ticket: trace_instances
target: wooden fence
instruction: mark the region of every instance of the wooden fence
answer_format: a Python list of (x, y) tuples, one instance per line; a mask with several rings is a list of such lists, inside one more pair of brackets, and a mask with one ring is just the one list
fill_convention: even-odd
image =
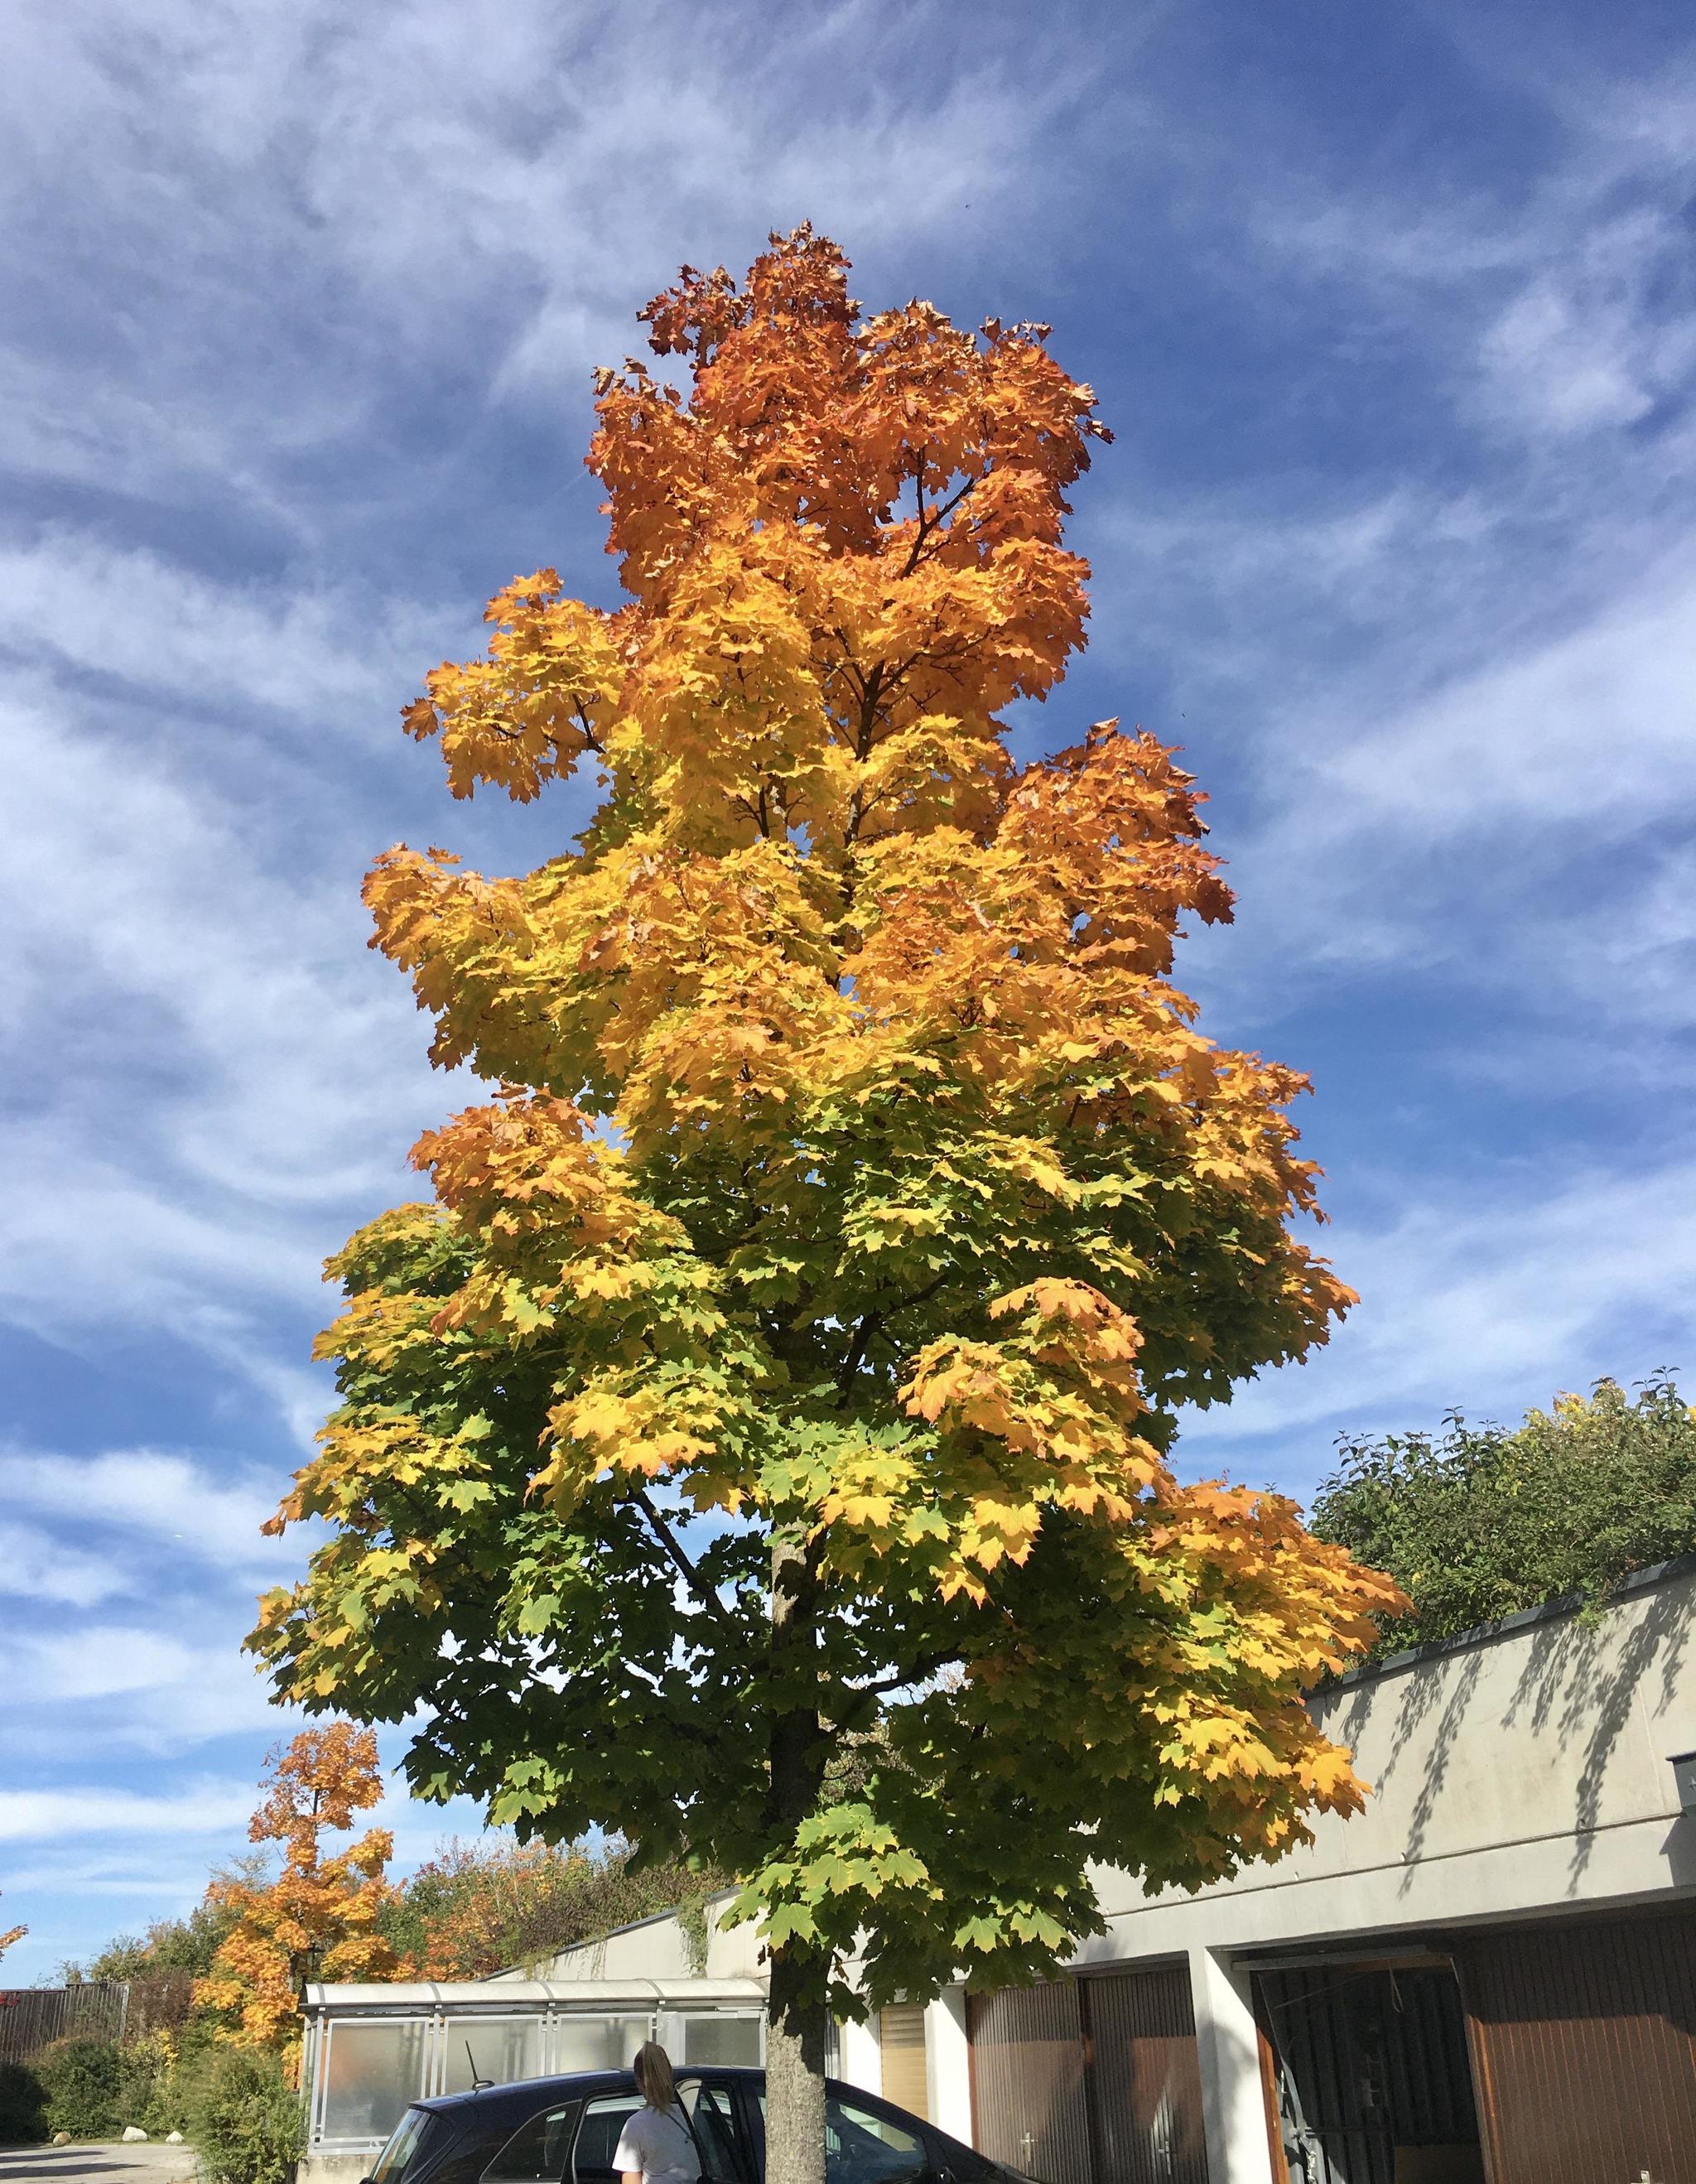
[(128, 2008), (129, 1986), (125, 1981), (91, 1981), (67, 1987), (0, 1991), (0, 2061), (26, 2061), (54, 2041), (70, 2036), (115, 2040), (124, 2034)]

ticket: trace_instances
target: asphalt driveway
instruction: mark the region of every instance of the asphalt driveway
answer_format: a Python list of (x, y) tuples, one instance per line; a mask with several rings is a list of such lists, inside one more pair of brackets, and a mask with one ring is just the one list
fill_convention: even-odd
[(196, 2176), (196, 2161), (192, 2148), (150, 2142), (131, 2144), (93, 2143), (0, 2149), (0, 2184), (79, 2184), (79, 2180), (102, 2180), (102, 2184), (184, 2184)]

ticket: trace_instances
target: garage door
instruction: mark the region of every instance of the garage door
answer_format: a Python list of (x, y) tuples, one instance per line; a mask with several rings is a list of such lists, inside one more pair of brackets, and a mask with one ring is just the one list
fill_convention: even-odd
[(1682, 1910), (1617, 1919), (1605, 1925), (1558, 1925), (1467, 1938), (1455, 1946), (1493, 2184), (1617, 2184), (1647, 2175), (1657, 2184), (1696, 2184), (1696, 1913)]
[(1089, 2092), (1093, 2111), (1097, 2184), (1208, 2184), (1198, 2061), (1187, 1970), (1182, 1966), (1091, 1977), (1081, 1983)]
[(975, 2142), (980, 2151), (1048, 2184), (1092, 2184), (1078, 1987), (1069, 1981), (969, 1997), (968, 2020), (972, 2072)]

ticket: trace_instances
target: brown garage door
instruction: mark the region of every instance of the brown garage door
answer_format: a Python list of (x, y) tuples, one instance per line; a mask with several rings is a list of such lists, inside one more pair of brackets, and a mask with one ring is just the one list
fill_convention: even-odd
[(1091, 1977), (1081, 1983), (1094, 2125), (1098, 2184), (1208, 2184), (1198, 2062), (1187, 1970), (1181, 1966)]
[(1696, 1910), (1619, 1918), (1605, 1925), (1561, 1925), (1467, 1938), (1455, 1946), (1473, 2050), (1474, 2073), (1493, 2184), (1630, 2184), (1645, 2173), (1657, 2184), (1696, 2184)]
[(969, 1997), (968, 2027), (970, 2043), (975, 2142), (980, 2151), (1048, 2184), (1092, 2184), (1080, 2008), (1076, 1985), (1064, 1981)]

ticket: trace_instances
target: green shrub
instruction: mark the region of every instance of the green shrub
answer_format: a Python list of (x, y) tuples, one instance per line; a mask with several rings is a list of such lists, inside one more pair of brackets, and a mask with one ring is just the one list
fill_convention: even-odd
[(53, 2043), (37, 2056), (34, 2067), (47, 2097), (46, 2125), (49, 2133), (64, 2131), (77, 2141), (114, 2137), (123, 2127), (124, 2062), (118, 2044), (112, 2041), (72, 2037)]
[(208, 2053), (194, 2069), (187, 2084), (188, 2137), (200, 2156), (203, 2173), (212, 2184), (289, 2184), (301, 2146), (303, 2118), (299, 2096), (287, 2081), (280, 2060), (268, 2052), (221, 2047)]
[(176, 2043), (169, 2032), (157, 2029), (126, 2041), (120, 2050), (123, 2075), (120, 2102), (122, 2123), (137, 2125), (156, 2137), (186, 2128), (185, 2093), (178, 2076)]
[(46, 2091), (36, 2072), (22, 2062), (0, 2063), (0, 2145), (37, 2144), (47, 2137)]

